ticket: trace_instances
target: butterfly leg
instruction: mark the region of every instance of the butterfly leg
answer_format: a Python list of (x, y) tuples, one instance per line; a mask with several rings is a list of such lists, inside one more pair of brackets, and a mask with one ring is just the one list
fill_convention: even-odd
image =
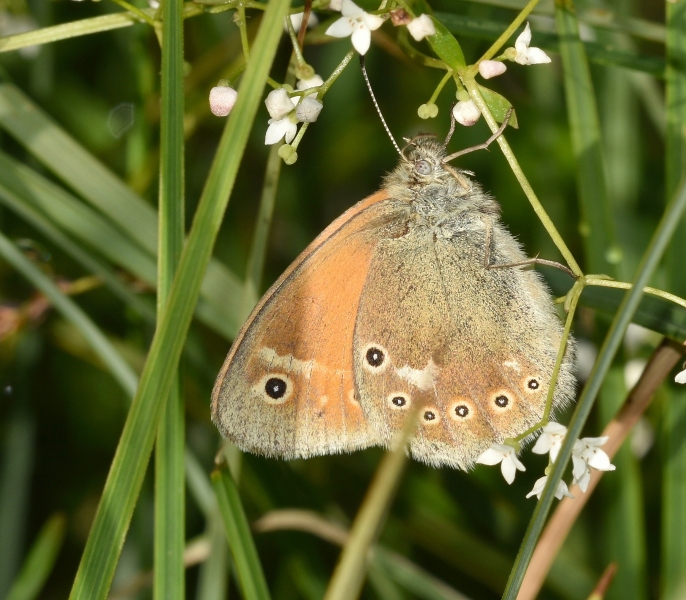
[[(462, 150), (443, 158), (442, 162), (446, 163), (458, 157), (478, 150), (485, 149), (502, 134), (507, 126), (513, 109), (510, 107), (501, 125), (485, 142)], [(454, 125), (451, 125), (451, 131), (454, 131)], [(454, 119), (453, 115), (452, 119)]]
[(515, 263), (503, 264), (496, 264), (492, 265), (488, 264), (488, 254), (490, 249), (487, 245), (486, 252), (486, 262), (485, 267), (488, 269), (511, 268), (520, 267), (536, 264), (540, 264), (557, 268), (565, 272), (575, 279), (579, 278), (567, 267), (558, 262), (536, 257)]

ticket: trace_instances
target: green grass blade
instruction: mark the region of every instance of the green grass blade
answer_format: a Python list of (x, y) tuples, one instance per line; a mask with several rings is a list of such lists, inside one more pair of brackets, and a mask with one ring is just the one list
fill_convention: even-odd
[(580, 434), (617, 351), (622, 341), (627, 328), (640, 302), (644, 287), (654, 272), (668, 245), (686, 208), (686, 180), (684, 180), (677, 193), (669, 204), (657, 228), (640, 264), (633, 282), (633, 288), (627, 293), (614, 318), (591, 373), (580, 396), (568, 428), (568, 433), (560, 451), (540, 500), (537, 504), (510, 575), (503, 597), (506, 600), (515, 600), (522, 582), (523, 578), (553, 501), (555, 489), (571, 457), (573, 444)]
[(71, 594), (71, 599), (98, 600), (106, 596), (143, 479), (161, 415), (164, 400), (170, 392), (201, 285), (204, 271), (208, 263), (248, 137), (281, 34), (283, 22), (289, 3), (283, 0), (272, 0), (265, 11), (249, 63), (244, 73), (238, 98), (223, 134), (181, 258), (168, 301), (161, 316), (149, 353), (138, 390), (125, 424)]
[[(684, 441), (684, 424), (686, 420), (686, 393), (683, 386), (678, 386), (671, 394), (664, 406), (663, 445), (664, 464), (663, 470), (662, 517), (662, 599), (673, 600), (686, 596), (686, 515), (684, 509), (686, 505), (686, 445)], [(686, 59), (686, 40), (683, 35), (686, 24), (686, 7), (680, 3), (676, 4), (666, 3), (667, 29), (667, 53), (668, 63), (666, 93), (667, 117), (666, 156), (666, 190), (669, 198), (677, 188), (684, 174), (686, 161), (686, 73), (684, 66)], [(686, 278), (684, 274), (684, 248), (686, 244), (686, 219), (682, 219), (678, 226), (672, 247), (667, 258), (667, 280), (671, 291), (680, 295), (686, 295)]]
[(252, 600), (269, 600), (270, 596), (248, 522), (234, 481), (229, 471), (228, 466), (224, 465), (221, 469), (214, 471), (211, 478), (226, 531), (230, 549), (235, 567), (238, 583), (244, 598)]
[(0, 486), (0, 597), (5, 597), (15, 577), (20, 565), (20, 558), (24, 548), (24, 530), (28, 521), (27, 516), (30, 494), (31, 478), (33, 473), (35, 436), (35, 426), (32, 418), (27, 412), (19, 410), (4, 425), (4, 433)]
[(564, 84), (568, 116), (572, 137), (572, 144), (576, 162), (576, 175), (582, 218), (580, 229), (583, 237), (587, 271), (601, 273), (616, 276), (617, 263), (621, 258), (615, 236), (612, 213), (606, 186), (604, 160), (599, 121), (591, 77), (583, 44), (579, 37), (578, 25), (571, 0), (556, 3), (556, 21), (560, 44), (560, 52), (563, 66)]
[(44, 584), (52, 570), (63, 541), (66, 528), (66, 518), (60, 514), (52, 516), (41, 529), (25, 561), (19, 574), (5, 600), (33, 600), (37, 598)]
[[(0, 184), (0, 202), (30, 224), (63, 251), (89, 272), (99, 277), (108, 288), (112, 292), (126, 304), (151, 323), (155, 321), (155, 312), (151, 305), (137, 295), (125, 285), (111, 268), (83, 249), (40, 212), (9, 189)], [(0, 153), (0, 164), (2, 164), (2, 157)], [(4, 177), (0, 173), (0, 180)], [(6, 170), (2, 173), (7, 174)]]
[[(166, 303), (182, 249), (185, 231), (184, 222), (184, 156), (183, 31), (182, 0), (162, 0), (162, 39), (160, 165), (159, 208), (158, 310), (162, 310)], [(176, 372), (158, 431), (155, 458), (155, 508), (153, 597), (157, 600), (182, 600), (185, 596), (185, 570), (183, 560), (185, 529), (184, 440), (185, 436), (184, 403), (180, 373)]]
[(129, 396), (133, 396), (137, 387), (137, 377), (134, 371), (122, 358), (102, 332), (72, 299), (65, 295), (59, 288), (6, 237), (0, 232), (0, 256), (9, 263), (47, 297), (58, 311), (68, 320), (78, 328), (115, 379)]
[[(128, 252), (148, 255), (153, 261), (157, 253), (158, 236), (156, 211), (107, 168), (80, 145), (25, 95), (11, 84), (0, 84), (0, 125), (32, 154), (37, 159), (94, 207), (111, 221), (110, 226), (126, 239), (133, 240), (134, 244), (128, 243)], [(239, 316), (242, 285), (239, 279), (217, 260), (210, 260), (202, 286), (203, 303), (197, 309), (202, 320), (230, 339), (242, 324)], [(156, 279), (156, 269), (152, 268), (152, 275), (143, 279), (154, 283)], [(118, 248), (120, 253), (126, 248)]]

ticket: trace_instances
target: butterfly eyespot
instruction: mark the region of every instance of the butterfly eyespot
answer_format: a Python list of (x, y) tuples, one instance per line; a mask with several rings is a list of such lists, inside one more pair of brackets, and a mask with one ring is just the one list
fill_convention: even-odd
[(407, 409), (410, 404), (410, 398), (407, 394), (400, 392), (395, 392), (390, 394), (387, 398), (389, 404), (392, 409)]
[(429, 175), (433, 170), (432, 166), (428, 161), (419, 159), (415, 163), (415, 169), (419, 174), (424, 175)]
[(496, 405), (500, 408), (506, 408), (509, 404), (510, 400), (509, 399), (506, 395), (501, 394), (496, 397), (494, 401)]
[(539, 381), (534, 378), (530, 378), (527, 383), (527, 387), (532, 390), (536, 390), (539, 389), (540, 385)]
[(447, 412), (454, 421), (460, 422), (468, 420), (474, 417), (476, 413), (474, 408), (471, 403), (461, 398), (453, 402)]
[(466, 418), (469, 414), (469, 409), (466, 405), (462, 404), (456, 406), (454, 410), (456, 415), (461, 418)]
[(435, 408), (431, 407), (432, 408), (425, 409), (422, 415), (422, 419), (426, 425), (434, 425), (438, 423), (440, 419), (439, 418), (439, 413)]
[(380, 345), (371, 343), (363, 351), (363, 363), (365, 368), (372, 372), (379, 372), (385, 369), (388, 363), (387, 359), (387, 353)]
[(267, 403), (276, 405), (285, 403), (291, 396), (293, 392), (293, 384), (289, 377), (282, 374), (270, 374), (266, 376), (253, 388)]

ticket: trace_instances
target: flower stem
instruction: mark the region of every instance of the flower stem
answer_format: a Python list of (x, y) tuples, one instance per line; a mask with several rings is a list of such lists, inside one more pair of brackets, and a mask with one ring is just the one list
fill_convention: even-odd
[(441, 80), (432, 95), (428, 103), (429, 104), (434, 104), (440, 93), (449, 79), (452, 77), (454, 72), (452, 70), (448, 70), (447, 72)]
[(318, 99), (321, 99), (326, 93), (331, 86), (340, 75), (352, 59), (355, 54), (355, 51), (349, 51), (345, 56), (341, 62), (324, 83), (320, 87), (317, 96)]
[(249, 59), (250, 51), (249, 43), (248, 39), (246, 23), (245, 6), (243, 3), (238, 3), (237, 10), (239, 17), (237, 24), (239, 28), (242, 48), (245, 61), (246, 65)]
[(125, 0), (112, 0), (117, 4), (126, 10), (133, 14), (150, 25), (154, 27), (156, 26), (155, 20), (149, 15), (144, 12), (138, 8), (134, 6)]
[[(537, 197), (521, 168), (504, 135), (500, 135), (497, 140), (511, 168), (533, 208), (554, 243), (575, 275), (580, 278), (583, 274), (581, 269)], [(482, 96), (474, 79), (465, 77), (464, 84), (470, 94), (471, 98), (480, 110), (492, 131), (497, 131), (499, 126)]]

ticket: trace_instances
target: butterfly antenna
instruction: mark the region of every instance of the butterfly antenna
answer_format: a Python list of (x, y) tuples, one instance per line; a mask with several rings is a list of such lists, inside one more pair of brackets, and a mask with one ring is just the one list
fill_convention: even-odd
[(360, 64), (364, 78), (375, 107), (383, 125), (393, 145), (400, 156), (404, 157), (390, 130), (383, 116), (373, 91), (366, 69), (363, 55), (359, 55)]

